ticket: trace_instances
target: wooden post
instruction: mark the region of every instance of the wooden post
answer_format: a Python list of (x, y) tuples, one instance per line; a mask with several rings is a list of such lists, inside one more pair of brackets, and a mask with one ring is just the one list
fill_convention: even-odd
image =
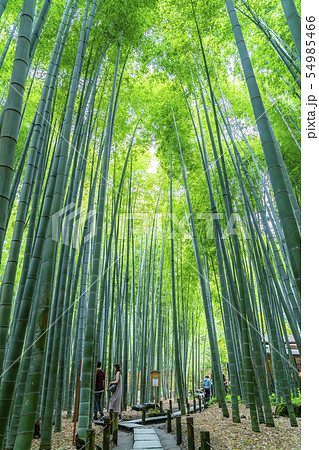
[(196, 399), (194, 396), (193, 401), (193, 413), (196, 413), (197, 412), (196, 407)]
[(201, 397), (199, 397), (198, 401), (199, 399), (199, 412), (203, 411), (202, 410)]
[(88, 445), (86, 447), (87, 450), (95, 450), (95, 430), (93, 429), (87, 429), (86, 432), (86, 443), (88, 443)]
[(195, 450), (195, 441), (194, 432), (193, 421), (193, 417), (189, 416), (187, 416), (187, 425), (188, 443), (188, 450)]
[(146, 410), (144, 409), (142, 409), (142, 425), (145, 425), (146, 423)]
[(200, 432), (201, 446), (201, 450), (210, 450), (210, 435), (209, 431), (202, 431)]
[(157, 392), (157, 388), (155, 387), (154, 386), (155, 396), (155, 400), (154, 404), (155, 406), (154, 408), (156, 411), (157, 407), (157, 394), (156, 396)]
[(80, 363), (78, 379), (77, 391), (76, 396), (76, 400), (74, 418), (73, 439), (72, 444), (74, 447), (75, 441), (76, 428), (78, 412), (79, 398), (80, 391), (81, 373), (82, 364), (82, 360), (81, 358)]
[(163, 402), (164, 401), (160, 400), (160, 412), (163, 413)]
[(110, 421), (112, 424), (113, 416), (113, 409), (110, 409), (109, 411), (109, 415)]
[(170, 433), (171, 431), (171, 411), (167, 411), (167, 433)]
[(179, 412), (181, 409), (180, 404), (180, 400), (181, 399), (177, 398), (178, 408)]
[(181, 417), (176, 417), (176, 437), (177, 445), (180, 445), (182, 442), (182, 432), (181, 421)]
[(172, 411), (173, 410), (172, 403), (172, 399), (169, 399), (169, 410)]
[(116, 446), (118, 442), (118, 412), (114, 412), (113, 414), (114, 418), (113, 425), (113, 433), (112, 431), (113, 441)]
[(188, 401), (187, 402), (186, 404), (187, 414), (190, 414), (190, 405)]
[(108, 417), (104, 417), (103, 422), (104, 422), (103, 437), (103, 450), (109, 450), (110, 448), (110, 418)]

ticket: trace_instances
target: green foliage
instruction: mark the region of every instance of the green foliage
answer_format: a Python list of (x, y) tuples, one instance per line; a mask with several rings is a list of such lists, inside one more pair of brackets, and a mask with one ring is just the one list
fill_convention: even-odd
[[(225, 397), (226, 402), (231, 403), (231, 394), (229, 393), (227, 393)], [(238, 404), (242, 404), (243, 402), (240, 396), (237, 397)]]
[[(209, 406), (210, 406), (216, 403), (217, 403), (217, 401), (216, 397), (213, 397), (209, 400), (208, 405)], [(231, 403), (231, 395), (230, 393), (226, 394), (225, 399), (225, 400), (227, 403)], [(240, 396), (238, 396), (238, 404), (242, 404), (243, 402)]]
[(155, 417), (163, 415), (159, 409), (149, 409), (147, 413), (149, 417)]
[(98, 14), (106, 18), (106, 21), (99, 25), (98, 30), (101, 36), (110, 38), (112, 40), (116, 39), (122, 30), (123, 33), (124, 44), (126, 42), (131, 46), (136, 46), (139, 44), (144, 32), (147, 31), (152, 24), (155, 18), (155, 9), (157, 5), (157, 0), (111, 0), (113, 1), (100, 2), (99, 7)]
[(297, 396), (293, 396), (293, 394), (291, 394), (291, 400), (294, 405), (300, 406), (301, 404), (301, 393), (299, 389), (298, 390), (298, 394)]
[[(298, 390), (298, 394), (296, 397), (292, 392), (291, 395), (291, 400), (294, 405), (300, 406), (301, 404), (301, 393), (299, 388)], [(269, 396), (271, 404), (274, 406), (275, 406), (278, 404), (275, 393), (274, 393), (270, 396)], [(280, 402), (283, 403), (283, 399), (281, 395), (280, 400)]]
[[(287, 404), (283, 402), (282, 403), (278, 403), (276, 406), (275, 412), (275, 416), (288, 417), (289, 417), (288, 413)], [(301, 403), (299, 404), (293, 403), (293, 407), (295, 412), (296, 417), (301, 417)]]
[(277, 402), (276, 400), (276, 396), (274, 392), (270, 397), (269, 395), (271, 405), (274, 406), (276, 406)]
[(217, 401), (216, 397), (212, 397), (212, 399), (211, 397), (208, 403), (208, 406), (212, 406), (213, 404), (217, 403)]

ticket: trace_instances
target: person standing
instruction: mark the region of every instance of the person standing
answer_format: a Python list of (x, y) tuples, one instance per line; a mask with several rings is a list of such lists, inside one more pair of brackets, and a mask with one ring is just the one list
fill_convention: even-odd
[(206, 375), (204, 380), (203, 383), (203, 387), (205, 391), (206, 403), (208, 403), (210, 399), (211, 383), (210, 378), (209, 380), (209, 375)]
[(104, 386), (105, 374), (103, 370), (101, 368), (101, 363), (99, 360), (97, 363), (96, 380), (95, 391), (94, 412), (94, 416), (93, 420), (96, 421), (98, 420), (97, 413), (99, 412), (100, 416), (100, 420), (104, 417), (103, 410), (101, 403), (101, 397), (104, 390)]
[(109, 386), (113, 384), (117, 385), (116, 389), (112, 394), (109, 404), (109, 410), (111, 409), (115, 412), (120, 413), (121, 406), (122, 386), (122, 370), (119, 364), (115, 364), (114, 367), (115, 376), (115, 380), (109, 383)]
[(223, 376), (223, 380), (225, 392), (227, 395), (227, 386), (228, 384), (226, 378), (224, 374), (222, 374)]

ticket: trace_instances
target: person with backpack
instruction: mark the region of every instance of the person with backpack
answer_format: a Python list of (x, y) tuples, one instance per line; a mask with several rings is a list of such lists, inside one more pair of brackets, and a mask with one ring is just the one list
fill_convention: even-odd
[(206, 375), (204, 380), (203, 383), (203, 387), (205, 391), (206, 403), (208, 403), (210, 399), (210, 395), (212, 384), (209, 378), (209, 375)]
[(96, 421), (98, 420), (97, 414), (99, 411), (100, 417), (100, 421), (104, 416), (103, 409), (101, 403), (101, 399), (104, 388), (105, 373), (104, 372), (101, 368), (101, 363), (99, 360), (97, 363), (96, 379), (95, 390), (94, 412), (94, 416), (93, 420)]

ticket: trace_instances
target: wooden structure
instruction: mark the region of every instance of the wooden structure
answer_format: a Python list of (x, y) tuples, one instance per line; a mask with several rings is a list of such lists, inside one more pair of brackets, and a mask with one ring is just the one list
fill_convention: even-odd
[(154, 369), (151, 373), (151, 387), (154, 388), (155, 392), (155, 408), (156, 410), (157, 396), (157, 390), (160, 386), (160, 372), (155, 370)]
[[(296, 367), (300, 375), (301, 371), (301, 356), (300, 354), (294, 338), (293, 335), (289, 335), (288, 338), (289, 343), (291, 351), (292, 354), (295, 362)], [(271, 373), (273, 375), (271, 358), (270, 345), (269, 341), (268, 336), (265, 336), (266, 349), (267, 353), (267, 358)], [(285, 341), (285, 347), (288, 355), (288, 351), (287, 344)]]
[(159, 387), (160, 385), (160, 372), (155, 370), (151, 372), (151, 387)]

